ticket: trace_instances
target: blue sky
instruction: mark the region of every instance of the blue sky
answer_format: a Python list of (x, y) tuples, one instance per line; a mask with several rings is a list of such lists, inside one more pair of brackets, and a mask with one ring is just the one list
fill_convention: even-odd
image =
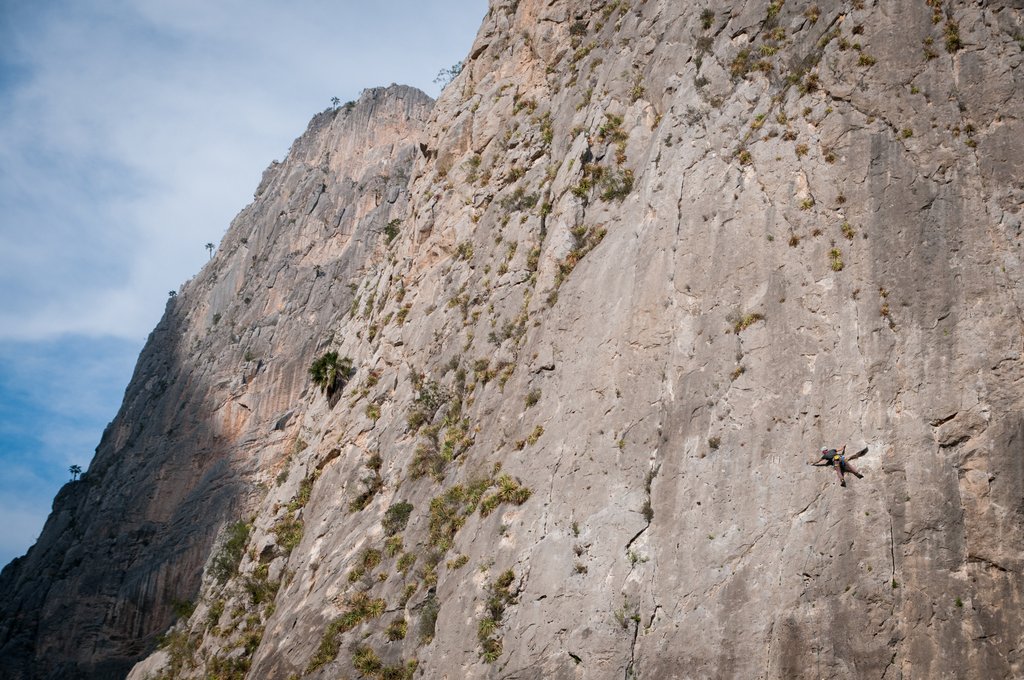
[(314, 113), (327, 107), (331, 98), (355, 99), (363, 88), (396, 82), (417, 86), (436, 97), (436, 72), (465, 57), (487, 8), (486, 0), (395, 1), (299, 0), (287, 3), (249, 0), (0, 0), (0, 461), (6, 473), (0, 480), (0, 566), (21, 553), (35, 540), (70, 464), (87, 466), (105, 425), (114, 417), (144, 338), (162, 313), (167, 294), (197, 272), (207, 258), (204, 243), (219, 242), (233, 216), (250, 200), (265, 166), (284, 155)]

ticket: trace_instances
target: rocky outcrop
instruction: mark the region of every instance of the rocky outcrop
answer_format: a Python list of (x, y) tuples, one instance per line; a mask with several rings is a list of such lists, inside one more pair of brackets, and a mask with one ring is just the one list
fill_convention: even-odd
[[(420, 139), (387, 235), (361, 250), (354, 288), (265, 308), (247, 324), (320, 319), (324, 307), (339, 310), (280, 375), (295, 382), (265, 414), (292, 414), (285, 434), (253, 436), (263, 460), (229, 497), (254, 512), (213, 549), (194, 610), (170, 631), (165, 647), (130, 677), (624, 678), (1020, 677), (1022, 566), (1021, 215), (1021, 11), (1005, 2), (950, 7), (937, 2), (728, 2), (705, 8), (663, 2), (494, 1), (463, 71), (434, 106)], [(328, 349), (351, 359), (355, 371), (332, 399), (305, 385), (308, 362)], [(865, 475), (840, 488), (829, 471), (806, 465), (820, 445), (844, 443), (868, 451), (854, 462)], [(242, 213), (231, 234), (247, 223), (281, 228)], [(213, 284), (187, 308), (209, 308)], [(346, 181), (324, 172), (324, 193)]]
[(432, 101), (416, 89), (395, 86), (366, 92), (357, 103), (317, 115), (283, 161), (267, 168), (253, 203), (236, 218), (211, 262), (168, 303), (165, 315), (146, 343), (119, 414), (107, 429), (87, 473), (61, 490), (38, 544), (4, 570), (0, 647), (5, 677), (122, 678), (195, 595), (215, 536), (225, 524), (247, 516), (293, 452), (304, 446), (296, 434), (296, 404), (310, 388), (306, 370), (352, 303), (351, 283), (360, 279), (374, 246), (395, 215), (406, 213), (408, 175)]

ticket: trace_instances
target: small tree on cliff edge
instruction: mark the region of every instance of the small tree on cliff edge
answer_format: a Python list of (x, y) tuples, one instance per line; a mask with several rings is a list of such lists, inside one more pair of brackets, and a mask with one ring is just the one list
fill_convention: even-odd
[(72, 477), (72, 481), (76, 481), (82, 472), (82, 468), (78, 465), (72, 465), (69, 467), (69, 471)]
[(439, 84), (440, 84), (442, 90), (448, 86), (461, 72), (463, 68), (463, 62), (459, 61), (449, 67), (441, 69), (433, 82)]
[(340, 358), (337, 352), (332, 351), (326, 353), (314, 361), (309, 368), (309, 373), (313, 381), (329, 399), (342, 388), (353, 371), (352, 360), (348, 357)]

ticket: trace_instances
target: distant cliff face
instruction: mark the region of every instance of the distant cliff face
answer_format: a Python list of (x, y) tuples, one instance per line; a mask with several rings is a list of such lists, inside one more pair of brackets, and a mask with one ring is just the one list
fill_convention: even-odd
[(86, 475), (62, 489), (39, 541), (27, 555), (4, 569), (0, 648), (4, 677), (122, 678), (174, 619), (175, 602), (192, 600), (216, 534), (225, 523), (248, 515), (298, 444), (296, 410), (310, 386), (306, 372), (312, 358), (326, 345), (353, 298), (349, 285), (358, 280), (387, 222), (406, 212), (409, 171), (432, 100), (410, 87), (369, 90), (356, 105), (318, 114), (284, 161), (268, 168), (252, 204), (237, 217), (213, 260), (170, 301), (165, 315), (145, 346), (118, 417), (108, 428)]
[[(1024, 675), (1021, 531), (1024, 527), (1021, 214), (1024, 154), (1021, 9), (997, 1), (962, 7), (932, 2), (726, 2), (706, 8), (678, 2), (494, 1), (462, 73), (447, 89), (419, 134), (413, 122), (363, 126), (353, 138), (341, 133), (367, 110), (420, 101), (407, 89), (368, 94), (350, 113), (323, 114), (263, 184), (261, 197), (236, 220), (217, 258), (170, 306), (166, 336), (189, 371), (147, 402), (138, 394), (160, 375), (148, 351), (85, 482), (67, 488), (38, 547), (3, 575), (21, 602), (55, 584), (53, 545), (62, 557), (104, 544), (65, 527), (86, 492), (112, 496), (132, 479), (159, 489), (166, 470), (186, 469), (202, 492), (160, 503), (182, 522), (163, 521), (148, 548), (110, 546), (80, 562), (116, 581), (135, 550), (148, 583), (178, 584), (133, 601), (155, 630), (207, 565), (194, 608), (130, 677), (607, 678), (1012, 678)], [(351, 359), (354, 371), (330, 399), (309, 383), (308, 363), (329, 350)], [(840, 487), (829, 470), (807, 466), (818, 447), (845, 443), (863, 477)], [(170, 412), (193, 400), (204, 407), (143, 439), (137, 402)], [(120, 501), (126, 520), (94, 522), (112, 535), (125, 535), (148, 493)], [(70, 619), (89, 607), (53, 592), (47, 601)], [(150, 639), (104, 624), (94, 636), (124, 635), (138, 654)], [(3, 634), (37, 654), (56, 638)], [(255, 306), (234, 314), (244, 282)], [(397, 119), (427, 116), (426, 100)], [(246, 257), (262, 267), (246, 279)]]

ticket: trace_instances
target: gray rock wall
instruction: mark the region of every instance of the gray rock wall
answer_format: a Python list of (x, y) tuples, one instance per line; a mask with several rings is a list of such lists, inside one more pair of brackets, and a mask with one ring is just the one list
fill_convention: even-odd
[[(244, 440), (260, 457), (240, 493), (255, 514), (235, 576), (222, 581), (207, 568), (193, 613), (173, 627), (163, 650), (135, 668), (130, 677), (369, 678), (1012, 678), (1022, 676), (1022, 454), (1020, 205), (1022, 15), (1010, 4), (726, 2), (707, 8), (670, 2), (522, 1), (493, 3), (463, 70), (430, 111), (406, 175), (386, 174), (407, 197), (377, 222), (401, 219), (395, 239), (368, 239), (352, 260), (354, 285), (287, 299), (272, 270), (260, 275), (268, 300), (241, 328), (307, 323), (306, 349), (277, 347), (274, 379), (247, 391), (269, 422), (290, 411), (286, 433)], [(295, 145), (315, 147), (334, 161), (286, 200), (330, 222), (380, 200), (367, 184), (322, 205), (314, 196), (346, 186), (346, 158), (364, 158), (361, 146), (317, 127)], [(352, 359), (356, 372), (333, 400), (309, 387), (305, 367), (326, 348)], [(820, 446), (845, 443), (868, 452), (852, 462), (865, 475), (840, 488), (831, 470), (807, 466)], [(243, 211), (231, 234), (286, 238), (279, 223)], [(212, 314), (213, 284), (187, 308)], [(292, 173), (292, 158), (267, 175)]]

